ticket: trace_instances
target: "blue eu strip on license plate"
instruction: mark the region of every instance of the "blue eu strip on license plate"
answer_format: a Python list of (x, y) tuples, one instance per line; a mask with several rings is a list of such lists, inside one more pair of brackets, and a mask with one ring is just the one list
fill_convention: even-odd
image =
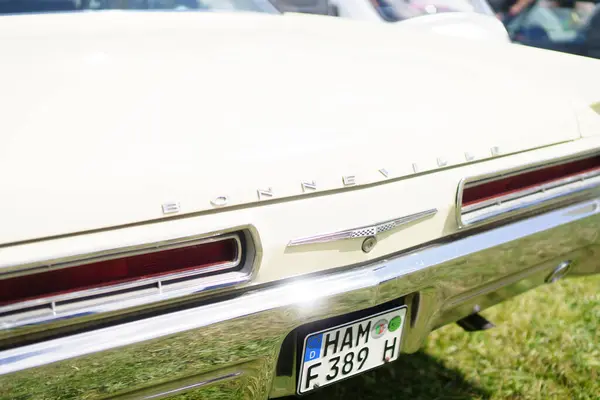
[(310, 334), (305, 338), (299, 375), (297, 394), (304, 394), (315, 389), (361, 373), (397, 359), (399, 355), (402, 335), (406, 313), (406, 305), (391, 310), (375, 314), (352, 322)]

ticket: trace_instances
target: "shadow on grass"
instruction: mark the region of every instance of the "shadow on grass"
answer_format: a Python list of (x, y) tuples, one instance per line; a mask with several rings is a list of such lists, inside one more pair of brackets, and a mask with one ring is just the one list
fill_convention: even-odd
[(435, 358), (421, 352), (409, 355), (404, 355), (395, 362), (389, 365), (325, 388), (301, 398), (307, 400), (319, 400), (332, 399), (357, 400), (424, 399), (489, 399), (491, 394), (467, 381), (459, 371), (448, 368)]

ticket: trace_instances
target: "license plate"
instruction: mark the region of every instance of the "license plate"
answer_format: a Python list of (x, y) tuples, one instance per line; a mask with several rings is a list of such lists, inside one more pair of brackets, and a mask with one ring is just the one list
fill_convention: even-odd
[(406, 306), (402, 306), (395, 309), (376, 314), (338, 326), (310, 334), (305, 338), (297, 390), (298, 394), (303, 394), (320, 387), (326, 386), (346, 378), (356, 375), (397, 359), (399, 355), (402, 335), (406, 312)]

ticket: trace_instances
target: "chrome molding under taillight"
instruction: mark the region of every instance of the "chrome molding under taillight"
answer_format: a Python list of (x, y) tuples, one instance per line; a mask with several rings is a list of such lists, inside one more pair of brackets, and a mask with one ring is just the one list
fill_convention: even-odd
[(600, 155), (596, 152), (579, 155), (527, 165), (516, 168), (466, 178), (461, 180), (458, 187), (456, 199), (456, 216), (458, 227), (463, 228), (477, 226), (481, 224), (500, 220), (545, 207), (548, 207), (555, 203), (595, 193), (600, 191), (600, 169), (584, 172), (571, 176), (519, 190), (471, 204), (463, 205), (463, 192), (468, 188), (508, 177), (530, 172), (587, 158), (594, 157)]
[(11, 273), (0, 275), (0, 279), (21, 274), (32, 274), (49, 269), (65, 268), (125, 257), (150, 253), (234, 239), (237, 247), (235, 260), (193, 270), (165, 274), (112, 285), (76, 291), (0, 306), (0, 340), (18, 335), (25, 331), (30, 334), (32, 326), (45, 326), (53, 322), (66, 321), (78, 317), (118, 311), (133, 308), (138, 309), (155, 303), (233, 286), (248, 282), (253, 274), (256, 261), (256, 252), (252, 234), (245, 230), (220, 235), (189, 237), (128, 248), (104, 251), (100, 254), (83, 255), (76, 258), (71, 257), (66, 261), (38, 262), (35, 268), (10, 268)]

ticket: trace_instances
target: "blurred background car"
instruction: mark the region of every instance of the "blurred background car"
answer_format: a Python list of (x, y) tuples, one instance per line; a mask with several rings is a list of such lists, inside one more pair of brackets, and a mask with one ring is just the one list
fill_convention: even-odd
[(492, 8), (486, 0), (272, 0), (273, 4), (282, 12), (292, 12), (330, 15), (357, 20), (399, 23), (399, 27), (410, 29), (419, 29), (451, 36), (456, 36), (491, 41), (510, 42), (509, 36), (503, 24), (497, 18)]
[(187, 10), (210, 11), (224, 10), (233, 11), (243, 11), (273, 13), (280, 13), (268, 0), (0, 0), (0, 14), (9, 14), (46, 12), (100, 10), (178, 10), (183, 11)]
[(382, 19), (388, 22), (395, 22), (402, 21), (416, 17), (451, 12), (467, 12), (478, 13), (490, 16), (494, 16), (493, 10), (486, 0), (331, 0), (337, 9), (340, 16), (364, 20), (377, 20)]
[(538, 0), (533, 2), (515, 16), (506, 20), (506, 25), (511, 39), (515, 42), (530, 46), (597, 58), (600, 58), (600, 3), (589, 1), (559, 1)]

